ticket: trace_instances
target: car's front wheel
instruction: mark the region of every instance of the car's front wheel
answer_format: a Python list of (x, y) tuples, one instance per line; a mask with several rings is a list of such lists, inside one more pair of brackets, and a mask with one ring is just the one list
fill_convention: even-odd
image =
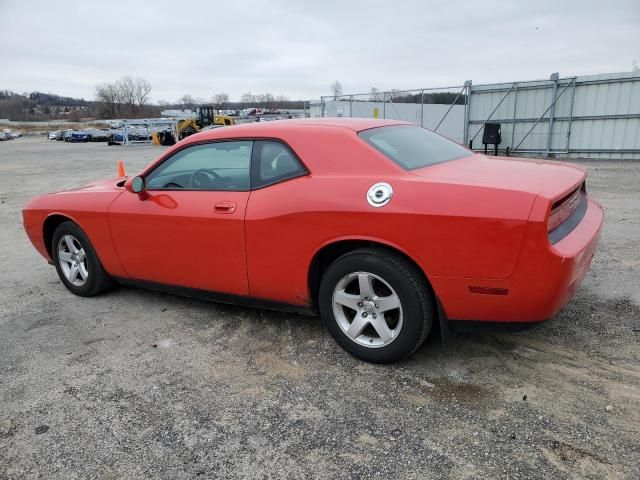
[(416, 266), (399, 254), (381, 249), (357, 249), (341, 256), (328, 267), (322, 278), (319, 294), (319, 308), (323, 321), (333, 336), (343, 348), (354, 356), (373, 363), (390, 363), (404, 359), (417, 350), (426, 338), (431, 328), (435, 314), (433, 296), (422, 274)]
[(112, 286), (112, 280), (104, 269), (88, 237), (80, 227), (71, 221), (67, 221), (60, 224), (54, 231), (51, 248), (53, 260), (58, 274), (64, 285), (73, 293), (80, 296), (94, 296), (106, 290)]

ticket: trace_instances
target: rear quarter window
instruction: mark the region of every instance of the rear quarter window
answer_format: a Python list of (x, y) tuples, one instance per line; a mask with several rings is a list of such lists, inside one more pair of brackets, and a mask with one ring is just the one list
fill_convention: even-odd
[(306, 175), (307, 171), (301, 164), (296, 155), (285, 145), (277, 141), (264, 140), (262, 141), (256, 141), (253, 156), (254, 165), (253, 169), (252, 186), (256, 188), (270, 185), (301, 176)]
[(413, 125), (395, 125), (373, 128), (359, 132), (358, 136), (364, 141), (406, 170), (412, 170), (471, 155), (470, 151), (456, 143), (426, 129)]

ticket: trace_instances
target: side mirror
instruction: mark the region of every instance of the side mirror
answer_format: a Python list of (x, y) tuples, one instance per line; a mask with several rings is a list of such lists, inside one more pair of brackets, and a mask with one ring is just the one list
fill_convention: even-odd
[(132, 191), (135, 193), (141, 193), (145, 191), (145, 186), (146, 188), (144, 177), (143, 177), (139, 175), (135, 177), (134, 177), (132, 181)]
[(125, 183), (125, 188), (129, 191), (133, 193), (140, 194), (144, 193), (146, 188), (146, 184), (145, 180), (143, 176), (139, 175), (128, 179)]

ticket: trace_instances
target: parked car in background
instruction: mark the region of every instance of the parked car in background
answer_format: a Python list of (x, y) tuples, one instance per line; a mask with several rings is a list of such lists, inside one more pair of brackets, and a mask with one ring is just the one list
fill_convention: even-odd
[(139, 128), (133, 127), (128, 131), (128, 137), (130, 141), (152, 141), (152, 133), (145, 128), (137, 127)]
[(585, 170), (569, 163), (494, 157), (477, 154), (433, 132), (405, 122), (391, 120), (326, 118), (252, 123), (200, 132), (177, 143), (134, 177), (97, 181), (79, 189), (35, 197), (23, 209), (24, 227), (35, 248), (54, 265), (62, 282), (74, 295), (91, 296), (104, 291), (115, 282), (225, 302), (305, 312), (318, 312), (329, 331), (344, 349), (363, 360), (385, 363), (401, 360), (419, 349), (436, 321), (443, 328), (456, 321), (473, 321), (530, 324), (551, 318), (570, 301), (587, 272), (599, 241), (603, 218), (602, 206), (587, 194)]
[(120, 130), (114, 129), (110, 131), (110, 141), (113, 142), (119, 143), (124, 142), (124, 134), (123, 130)]
[(70, 142), (73, 131), (74, 130), (69, 129), (67, 130), (65, 130), (63, 134), (63, 138), (62, 139), (66, 142)]
[(105, 142), (109, 140), (110, 133), (109, 129), (100, 129), (94, 128), (87, 131), (90, 135), (90, 141), (95, 142)]
[(56, 140), (58, 132), (54, 131), (53, 132), (49, 132), (48, 137), (49, 140)]
[(92, 134), (87, 131), (73, 131), (71, 134), (70, 142), (81, 143), (87, 142), (91, 141), (91, 135)]
[(62, 141), (64, 140), (65, 132), (64, 130), (58, 130), (60, 131), (56, 131), (56, 141)]
[(0, 141), (4, 141), (9, 140), (11, 139), (10, 135), (7, 134), (2, 131), (1, 133), (0, 131)]
[(0, 133), (2, 133), (2, 140), (9, 140), (19, 138), (23, 135), (20, 131), (15, 131), (8, 128), (4, 128)]

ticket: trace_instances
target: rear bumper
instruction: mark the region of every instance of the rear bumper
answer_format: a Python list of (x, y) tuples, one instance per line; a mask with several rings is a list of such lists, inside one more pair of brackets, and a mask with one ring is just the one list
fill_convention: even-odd
[[(559, 312), (571, 299), (587, 274), (594, 254), (597, 248), (603, 223), (603, 208), (595, 200), (588, 198), (587, 210), (581, 222), (564, 238), (554, 245), (534, 240), (546, 237), (546, 226), (539, 223), (528, 223), (524, 242), (513, 274), (505, 280), (490, 280), (434, 277), (430, 279), (449, 319), (495, 322), (539, 322), (549, 319)], [(481, 287), (493, 293), (472, 293), (469, 287)]]
[(559, 265), (558, 269), (561, 274), (561, 278), (556, 293), (550, 295), (549, 300), (556, 306), (550, 313), (549, 317), (554, 315), (569, 302), (582, 282), (588, 272), (599, 242), (604, 217), (601, 205), (593, 200), (589, 199), (587, 211), (583, 220), (567, 237), (550, 247)]

